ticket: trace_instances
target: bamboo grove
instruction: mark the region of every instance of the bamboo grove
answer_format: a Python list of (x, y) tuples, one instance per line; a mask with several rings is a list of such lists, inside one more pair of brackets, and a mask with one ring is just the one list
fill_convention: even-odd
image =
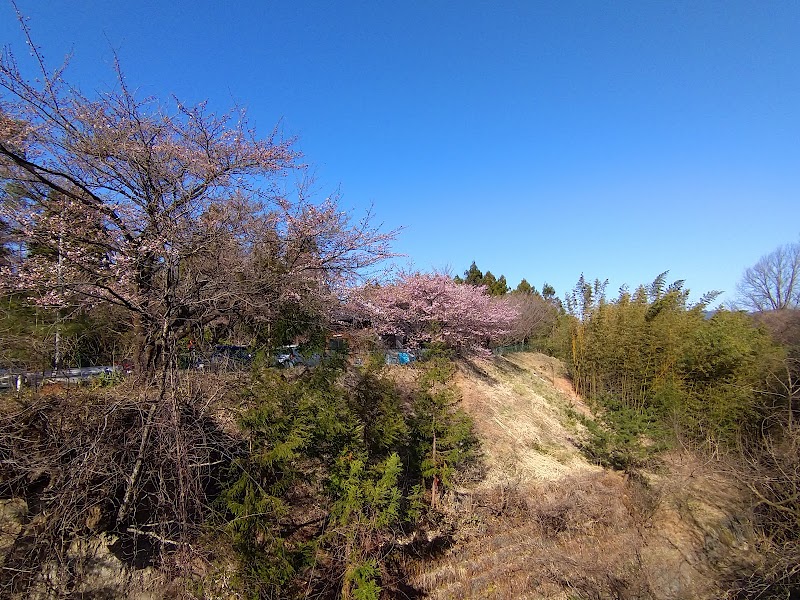
[(613, 408), (627, 410), (639, 415), (649, 415), (671, 431), (672, 436), (715, 451), (743, 443), (758, 429), (766, 411), (785, 400), (769, 383), (783, 367), (783, 351), (774, 343), (766, 330), (758, 327), (750, 316), (740, 311), (708, 310), (716, 294), (707, 294), (696, 303), (689, 303), (689, 292), (681, 281), (666, 285), (667, 273), (661, 273), (651, 284), (639, 286), (632, 292), (623, 287), (616, 299), (607, 300), (604, 282), (589, 283), (582, 277), (566, 299), (567, 315), (563, 317), (558, 343), (570, 367), (578, 393)]

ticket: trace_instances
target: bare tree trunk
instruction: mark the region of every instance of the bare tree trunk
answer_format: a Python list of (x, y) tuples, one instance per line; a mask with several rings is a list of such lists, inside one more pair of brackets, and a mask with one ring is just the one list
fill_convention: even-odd
[[(431, 491), (431, 507), (435, 509), (438, 503), (438, 487), (439, 479), (437, 474), (434, 474)], [(435, 421), (434, 417), (433, 428), (432, 457), (433, 462), (435, 467), (437, 461), (436, 436)]]
[(136, 459), (117, 515), (117, 523), (122, 524), (130, 515), (131, 508), (136, 499), (138, 485), (145, 459), (156, 415), (159, 407), (163, 405), (167, 394), (168, 388), (172, 388), (172, 398), (174, 404), (174, 378), (169, 377), (174, 367), (172, 358), (175, 353), (164, 347), (168, 344), (168, 322), (165, 320), (162, 326), (161, 335), (143, 348), (143, 352), (148, 359), (147, 370), (141, 374), (144, 382), (151, 380), (149, 374), (154, 365), (153, 361), (157, 359), (160, 363), (158, 371), (158, 397), (148, 406)]
[(136, 490), (144, 461), (144, 457), (151, 432), (157, 407), (159, 403), (155, 401), (151, 403), (145, 418), (145, 422), (140, 442), (137, 458), (128, 481), (123, 499), (117, 514), (116, 522), (120, 524), (125, 522), (129, 515), (131, 507), (135, 499)]

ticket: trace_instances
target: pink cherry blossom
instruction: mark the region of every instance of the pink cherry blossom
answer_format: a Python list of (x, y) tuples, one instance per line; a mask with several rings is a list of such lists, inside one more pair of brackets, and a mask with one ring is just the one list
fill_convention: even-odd
[(490, 341), (499, 339), (508, 334), (518, 314), (515, 308), (489, 296), (483, 287), (457, 284), (448, 276), (435, 273), (402, 274), (395, 282), (387, 285), (374, 285), (361, 287), (351, 298), (351, 303), (373, 326), (381, 335), (393, 335), (403, 339), (409, 347), (418, 347), (432, 343), (441, 343), (450, 348), (467, 352), (484, 352)]

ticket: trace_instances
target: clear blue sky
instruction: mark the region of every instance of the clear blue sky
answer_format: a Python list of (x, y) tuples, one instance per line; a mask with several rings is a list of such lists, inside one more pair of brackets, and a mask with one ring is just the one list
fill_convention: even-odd
[[(235, 102), (249, 107), (251, 117), (265, 134), (278, 123), (285, 135), (294, 136), (316, 174), (321, 197), (341, 187), (344, 204), (358, 214), (373, 202), (378, 219), (389, 228), (405, 226), (395, 246), (421, 270), (449, 267), (460, 273), (473, 261), (516, 285), (523, 276), (539, 288), (546, 279), (562, 297), (581, 275), (611, 279), (609, 289), (651, 281), (659, 272), (670, 269), (670, 279), (685, 278), (695, 297), (710, 288), (732, 292), (743, 270), (779, 244), (800, 240), (800, 1), (720, 1), (396, 2), (141, 0), (136, 2), (17, 0), (49, 62), (56, 65), (69, 50), (75, 54), (67, 78), (87, 92), (112, 84), (112, 48), (118, 52), (130, 83), (146, 94), (208, 102), (220, 110)], [(9, 3), (0, 12), (0, 37), (21, 59), (27, 52)]]

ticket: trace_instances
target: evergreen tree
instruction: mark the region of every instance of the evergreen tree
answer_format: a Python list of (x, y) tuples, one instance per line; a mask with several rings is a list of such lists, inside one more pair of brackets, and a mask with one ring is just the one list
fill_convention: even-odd
[(490, 295), (497, 296), (503, 296), (508, 293), (509, 289), (505, 276), (501, 275), (497, 280), (495, 284), (489, 288)]
[[(385, 376), (382, 356), (376, 356), (358, 371), (342, 374), (342, 365), (324, 365), (290, 382), (270, 368), (256, 371), (246, 399), (253, 406), (240, 421), (248, 437), (221, 497), (239, 563), (240, 577), (254, 597), (321, 597), (321, 589), (330, 590), (330, 581), (339, 582), (337, 598), (379, 598), (396, 535), (413, 527), (427, 509), (423, 500), (428, 494), (432, 506), (443, 489), (450, 485), (457, 470), (476, 457), (476, 442), (469, 417), (453, 406), (458, 397), (450, 382), (456, 368), (447, 358), (435, 357), (418, 367), (418, 382), (411, 400), (402, 397), (394, 383)], [(309, 506), (317, 518), (309, 520)]]
[(479, 286), (484, 284), (484, 275), (477, 267), (474, 260), (467, 271), (465, 271), (464, 282), (471, 285)]
[(514, 291), (515, 293), (529, 294), (536, 293), (535, 287), (533, 287), (528, 283), (526, 279), (523, 278), (518, 285)]
[(453, 278), (456, 283), (465, 283), (476, 286), (486, 286), (488, 295), (497, 296), (501, 296), (506, 294), (509, 290), (506, 279), (503, 275), (498, 278), (488, 270), (484, 275), (477, 267), (474, 260), (468, 270), (464, 272), (464, 278), (457, 276)]

